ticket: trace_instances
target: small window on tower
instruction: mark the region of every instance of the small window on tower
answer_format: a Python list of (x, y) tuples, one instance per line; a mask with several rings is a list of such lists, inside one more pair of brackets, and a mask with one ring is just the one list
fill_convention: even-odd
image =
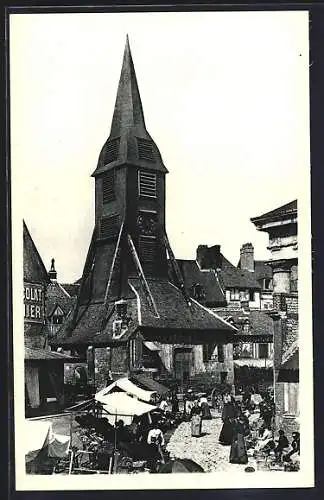
[(103, 203), (107, 203), (114, 200), (115, 198), (115, 172), (114, 170), (110, 170), (110, 171), (106, 173), (102, 180), (102, 189)]
[(156, 198), (157, 195), (156, 174), (151, 172), (139, 171), (138, 177), (139, 189), (139, 196), (145, 197)]
[(154, 155), (153, 151), (152, 142), (148, 140), (139, 138), (137, 139), (138, 151), (138, 155), (140, 159), (148, 160), (149, 161), (154, 161)]
[(104, 165), (106, 165), (112, 162), (117, 160), (119, 151), (120, 138), (116, 138), (106, 143), (104, 151), (104, 156), (103, 161), (104, 159)]

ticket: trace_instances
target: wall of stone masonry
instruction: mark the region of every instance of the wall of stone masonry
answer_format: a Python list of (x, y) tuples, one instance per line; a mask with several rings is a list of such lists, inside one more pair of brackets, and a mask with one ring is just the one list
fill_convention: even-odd
[(285, 414), (285, 397), (284, 382), (278, 382), (279, 366), (280, 368), (283, 353), (289, 348), (294, 341), (298, 339), (298, 295), (294, 293), (290, 294), (274, 294), (274, 308), (279, 311), (281, 315), (281, 319), (277, 325), (274, 335), (274, 349), (275, 367), (274, 371), (275, 383), (276, 422), (277, 429), (281, 427), (286, 431), (291, 434), (291, 432), (297, 430), (298, 425), (294, 416)]
[[(224, 362), (219, 362), (216, 354), (213, 360), (213, 355), (208, 362), (204, 362), (203, 357), (203, 345), (187, 345), (185, 346), (192, 349), (192, 364), (190, 376), (192, 377), (204, 373), (209, 373), (214, 376), (217, 383), (221, 383), (221, 372), (227, 372), (227, 381), (230, 385), (234, 383), (233, 347), (231, 343), (224, 345)], [(168, 371), (172, 373), (174, 369), (173, 363), (174, 361), (174, 349), (183, 347), (183, 344), (160, 344), (161, 349), (160, 354), (163, 364)], [(217, 353), (217, 347), (215, 347), (215, 353)]]

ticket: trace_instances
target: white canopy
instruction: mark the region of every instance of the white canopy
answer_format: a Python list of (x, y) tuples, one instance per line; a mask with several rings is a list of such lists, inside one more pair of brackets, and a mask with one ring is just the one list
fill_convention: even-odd
[(157, 394), (156, 391), (147, 391), (140, 388), (134, 384), (126, 377), (118, 380), (112, 383), (112, 384), (98, 392), (95, 396), (95, 399), (100, 402), (101, 397), (111, 393), (117, 388), (121, 389), (121, 390), (130, 395), (134, 396), (140, 400), (147, 402), (150, 402), (155, 395)]
[(54, 433), (52, 427), (52, 423), (47, 421), (33, 420), (26, 420), (25, 423), (25, 437), (24, 435), (25, 453), (26, 461), (29, 462), (35, 459), (39, 452), (48, 446), (48, 455), (52, 457), (63, 457), (67, 455), (70, 445), (70, 436), (59, 435)]
[(135, 398), (129, 396), (125, 393), (121, 392), (114, 392), (101, 397), (97, 400), (103, 405), (103, 409), (107, 412), (112, 415), (123, 416), (128, 416), (133, 417), (134, 415), (139, 416), (149, 412), (157, 408), (157, 407), (140, 401)]
[(42, 449), (49, 444), (50, 438), (52, 431), (52, 423), (44, 421), (40, 421), (26, 420), (25, 424), (24, 443), (26, 460), (29, 461), (33, 460)]

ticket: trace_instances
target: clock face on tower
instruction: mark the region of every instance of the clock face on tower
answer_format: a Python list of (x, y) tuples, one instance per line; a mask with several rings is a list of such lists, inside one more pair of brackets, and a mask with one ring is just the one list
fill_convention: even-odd
[(157, 230), (157, 214), (153, 212), (140, 212), (137, 218), (137, 225), (139, 229), (140, 234), (145, 235), (152, 236), (156, 236)]

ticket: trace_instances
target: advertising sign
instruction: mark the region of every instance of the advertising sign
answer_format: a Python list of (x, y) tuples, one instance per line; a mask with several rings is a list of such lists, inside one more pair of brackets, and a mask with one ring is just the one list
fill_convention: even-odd
[(24, 321), (34, 323), (44, 323), (44, 288), (42, 284), (28, 283), (24, 282)]

